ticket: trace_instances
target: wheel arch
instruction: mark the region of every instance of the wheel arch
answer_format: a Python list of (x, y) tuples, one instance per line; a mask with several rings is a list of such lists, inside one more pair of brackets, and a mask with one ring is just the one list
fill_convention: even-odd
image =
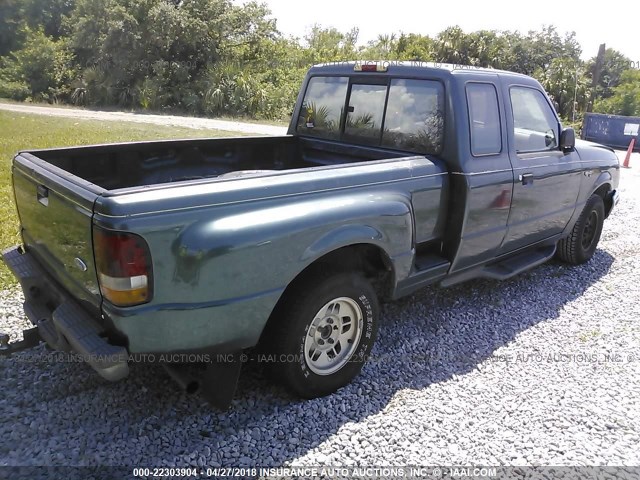
[[(607, 194), (612, 191), (613, 179), (610, 172), (606, 171), (601, 173), (588, 189), (584, 185), (581, 189), (579, 202), (571, 218), (565, 227), (562, 234), (563, 238), (569, 235), (571, 231), (578, 219), (586, 203), (593, 194), (598, 195), (603, 199), (605, 206), (605, 218), (608, 216), (613, 207), (613, 202), (610, 195)], [(588, 195), (584, 196), (588, 191)]]
[(613, 207), (613, 198), (609, 194), (613, 189), (612, 185), (609, 181), (605, 181), (605, 182), (601, 184), (593, 191), (592, 195), (596, 195), (600, 196), (603, 200), (605, 207), (605, 218), (608, 217)]
[(390, 298), (395, 284), (395, 269), (390, 256), (382, 247), (373, 243), (365, 243), (361, 242), (341, 247), (328, 252), (313, 261), (297, 275), (287, 286), (272, 311), (263, 329), (261, 336), (261, 341), (279, 316), (278, 312), (296, 286), (321, 269), (333, 269), (337, 272), (355, 271), (364, 275), (372, 284), (379, 298), (384, 299)]

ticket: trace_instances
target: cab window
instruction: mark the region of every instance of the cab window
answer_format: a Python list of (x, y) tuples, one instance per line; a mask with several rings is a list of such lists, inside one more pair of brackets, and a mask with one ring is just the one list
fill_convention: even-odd
[(544, 94), (537, 89), (524, 87), (511, 87), (510, 94), (514, 125), (514, 142), (517, 153), (554, 150), (558, 147), (558, 122)]
[(298, 118), (297, 127), (298, 133), (336, 140), (340, 138), (340, 124), (348, 87), (348, 77), (314, 77), (309, 82), (303, 104)]
[(388, 104), (386, 114), (382, 143), (386, 146), (414, 152), (438, 154), (442, 151), (444, 126), (444, 89), (441, 83), (435, 81), (423, 80), (393, 79), (390, 84)]
[(444, 132), (444, 87), (439, 81), (390, 78), (367, 81), (353, 76), (350, 87), (348, 77), (314, 77), (309, 82), (297, 123), (297, 132), (302, 135), (339, 140), (355, 144), (384, 147), (403, 151), (436, 155), (442, 152)]
[(380, 134), (382, 127), (387, 88), (387, 85), (353, 84), (351, 90), (349, 105), (347, 112), (344, 134), (345, 134), (344, 140), (366, 144), (379, 144)]
[(502, 149), (501, 127), (497, 93), (495, 86), (488, 83), (471, 83), (466, 86), (466, 90), (470, 128), (471, 153), (475, 156), (482, 156), (499, 154)]

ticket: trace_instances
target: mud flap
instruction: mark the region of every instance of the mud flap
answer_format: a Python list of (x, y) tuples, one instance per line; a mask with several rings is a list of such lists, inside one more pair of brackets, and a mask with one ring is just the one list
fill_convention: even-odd
[(207, 402), (214, 407), (224, 411), (230, 408), (237, 386), (242, 366), (241, 354), (237, 353), (229, 356), (228, 361), (211, 363), (207, 364), (202, 376), (200, 393)]

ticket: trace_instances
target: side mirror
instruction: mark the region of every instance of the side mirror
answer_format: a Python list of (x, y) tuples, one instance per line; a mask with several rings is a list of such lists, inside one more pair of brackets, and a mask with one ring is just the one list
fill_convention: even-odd
[(575, 133), (574, 129), (569, 127), (570, 128), (564, 128), (561, 133), (560, 140), (560, 149), (563, 151), (572, 151), (575, 147)]

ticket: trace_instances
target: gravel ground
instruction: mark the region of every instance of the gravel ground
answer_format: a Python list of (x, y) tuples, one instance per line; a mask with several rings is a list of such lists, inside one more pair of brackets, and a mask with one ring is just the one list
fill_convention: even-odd
[[(382, 324), (373, 359), (354, 383), (328, 398), (298, 402), (264, 380), (258, 367), (245, 369), (231, 410), (225, 414), (212, 410), (199, 397), (182, 394), (160, 367), (135, 364), (127, 380), (110, 385), (82, 364), (33, 362), (36, 355), (47, 352), (42, 346), (0, 362), (0, 465), (207, 465), (211, 466), (412, 465), (640, 465), (640, 288), (640, 161), (632, 169), (623, 171), (621, 204), (606, 224), (600, 247), (590, 264), (574, 268), (553, 261), (507, 282), (477, 281), (447, 289), (428, 288), (411, 297), (383, 307)], [(8, 329), (14, 338), (25, 324), (22, 313), (20, 292), (1, 293), (0, 329)]]
[(169, 115), (157, 115), (141, 113), (96, 111), (85, 109), (49, 107), (38, 105), (30, 105), (6, 103), (0, 103), (0, 110), (24, 113), (38, 114), (48, 116), (108, 121), (144, 123), (167, 126), (176, 126), (197, 129), (214, 129), (253, 135), (285, 135), (288, 128), (278, 126), (236, 121)]

